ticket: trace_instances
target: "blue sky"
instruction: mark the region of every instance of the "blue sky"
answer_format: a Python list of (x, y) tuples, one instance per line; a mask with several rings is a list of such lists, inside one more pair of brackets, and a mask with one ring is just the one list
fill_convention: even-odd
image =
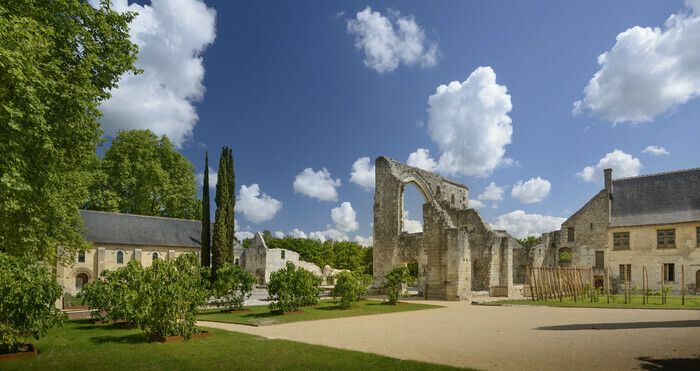
[[(145, 76), (126, 77), (112, 101), (105, 103), (103, 125), (108, 136), (120, 128), (148, 128), (171, 137), (201, 173), (205, 147), (215, 161), (223, 145), (234, 148), (237, 186), (246, 186), (237, 219), (241, 233), (265, 229), (287, 233), (296, 228), (308, 235), (319, 230), (327, 238), (371, 237), (373, 192), (349, 180), (357, 159), (385, 155), (404, 162), (420, 148), (428, 150), (432, 160), (419, 163), (467, 185), (483, 219), (520, 236), (553, 229), (602, 187), (599, 168), (612, 166), (616, 175), (633, 175), (700, 166), (700, 99), (700, 43), (700, 2), (664, 1), (523, 1), (365, 2), (242, 2), (179, 0), (133, 3), (130, 8), (141, 13), (131, 37), (141, 46), (140, 62)], [(295, 192), (294, 179), (308, 167), (318, 176), (325, 167), (333, 185), (311, 177), (301, 179)], [(406, 196), (409, 218), (420, 219), (420, 198), (415, 192)], [(439, 86), (457, 81), (453, 92), (435, 93)], [(441, 163), (441, 154), (451, 151), (458, 159)], [(609, 57), (600, 65), (598, 56), (607, 51)], [(596, 74), (595, 88), (584, 91)], [(126, 8), (124, 0), (114, 4)]]

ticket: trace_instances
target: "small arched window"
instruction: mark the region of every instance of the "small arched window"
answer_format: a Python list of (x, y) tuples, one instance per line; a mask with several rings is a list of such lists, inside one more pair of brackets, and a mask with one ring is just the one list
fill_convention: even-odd
[(78, 253), (78, 262), (83, 263), (85, 262), (85, 252), (84, 250), (80, 250)]
[(153, 252), (152, 255), (152, 260), (154, 260), (154, 261), (159, 259), (159, 255), (158, 252)]
[(122, 251), (118, 251), (117, 254), (117, 264), (123, 264), (124, 262), (124, 252)]

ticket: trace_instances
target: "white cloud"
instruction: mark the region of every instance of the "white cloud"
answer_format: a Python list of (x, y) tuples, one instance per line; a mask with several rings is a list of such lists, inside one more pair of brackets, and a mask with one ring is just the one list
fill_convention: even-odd
[(409, 211), (404, 209), (403, 214), (403, 226), (402, 231), (410, 233), (414, 233), (423, 232), (422, 222), (418, 220), (413, 220), (409, 218)]
[(407, 165), (419, 168), (428, 171), (432, 171), (436, 170), (438, 164), (435, 161), (430, 155), (429, 150), (424, 148), (418, 148), (416, 151), (410, 154), (406, 162)]
[(664, 27), (645, 27), (635, 26), (617, 35), (613, 48), (597, 57), (600, 68), (594, 75), (585, 88), (583, 101), (574, 103), (574, 111), (580, 112), (584, 107), (592, 112), (613, 123), (651, 121), (656, 116), (663, 113), (700, 95), (700, 53), (698, 53), (700, 42), (700, 0), (686, 1), (687, 10), (671, 15), (666, 21)]
[(484, 201), (494, 201), (494, 202), (503, 200), (503, 198), (505, 187), (501, 187), (497, 186), (494, 182), (490, 182), (488, 186), (484, 189), (483, 193), (478, 196), (478, 199)]
[(607, 154), (595, 165), (586, 167), (576, 174), (578, 177), (587, 182), (601, 182), (603, 169), (612, 168), (613, 172), (613, 177), (619, 178), (639, 175), (642, 165), (639, 159), (618, 149), (615, 149), (614, 151)]
[(520, 180), (514, 185), (511, 191), (511, 196), (526, 204), (539, 202), (549, 195), (551, 187), (551, 183), (547, 180), (537, 177), (524, 182)]
[[(209, 184), (209, 188), (214, 189), (216, 188), (216, 184), (218, 179), (218, 173), (215, 171), (209, 170), (209, 178), (208, 180)], [(196, 175), (197, 181), (200, 186), (203, 186), (204, 178), (204, 173), (202, 172), (197, 174)]]
[(235, 206), (236, 211), (241, 212), (246, 219), (254, 223), (259, 223), (267, 221), (273, 218), (276, 213), (282, 208), (282, 203), (264, 193), (261, 194), (259, 184), (253, 184), (249, 186), (241, 185), (238, 197)]
[(370, 164), (370, 157), (361, 157), (354, 162), (352, 166), (352, 170), (351, 174), (350, 181), (361, 186), (365, 190), (372, 190), (375, 186), (375, 166)]
[(670, 154), (664, 147), (658, 146), (652, 146), (650, 145), (643, 150), (642, 153), (649, 154), (650, 154), (654, 156), (671, 155)]
[(306, 233), (301, 230), (297, 229), (299, 228), (295, 228), (289, 232), (288, 235), (295, 238), (307, 238), (307, 237)]
[(254, 237), (254, 235), (252, 232), (248, 231), (236, 231), (234, 234), (238, 241), (242, 241), (245, 239), (249, 239)]
[(482, 208), (486, 205), (484, 203), (476, 199), (469, 199), (468, 204), (470, 208), (474, 208), (479, 209), (477, 208)]
[(286, 235), (281, 231), (275, 231), (274, 234), (275, 237), (278, 238), (282, 238)]
[(331, 211), (331, 218), (334, 224), (335, 224), (335, 228), (343, 232), (348, 232), (356, 230), (360, 227), (359, 226), (356, 220), (356, 213), (352, 207), (351, 202), (342, 202), (342, 204), (338, 207), (333, 208)]
[(368, 247), (373, 245), (373, 236), (366, 237), (360, 236), (359, 235), (354, 237), (354, 241), (364, 247)]
[[(167, 135), (178, 148), (191, 135), (198, 118), (194, 104), (203, 98), (205, 90), (203, 79), (205, 74), (202, 53), (215, 40), (215, 10), (196, 0), (152, 0), (151, 5), (128, 4), (127, 0), (112, 0), (112, 9), (119, 11), (134, 11), (139, 13), (130, 25), (131, 41), (139, 46), (138, 59), (135, 64), (145, 72), (139, 75), (127, 74), (121, 76), (117, 88), (113, 89), (111, 99), (101, 104), (100, 109), (104, 115), (99, 120), (106, 135), (111, 136), (121, 129), (149, 129), (159, 135)], [(99, 6), (97, 0), (92, 0), (93, 6)]]
[(415, 21), (413, 16), (403, 17), (397, 12), (390, 12), (387, 17), (378, 12), (368, 7), (357, 13), (355, 19), (347, 20), (347, 32), (355, 35), (355, 44), (356, 48), (363, 51), (365, 55), (364, 64), (380, 73), (390, 72), (394, 70), (401, 64), (408, 65), (419, 64), (423, 67), (431, 67), (437, 64), (438, 54), (439, 54), (437, 44), (427, 39), (424, 31)]
[(341, 186), (341, 180), (332, 178), (330, 173), (324, 168), (316, 172), (311, 168), (307, 168), (297, 175), (293, 183), (294, 191), (310, 197), (326, 201), (332, 201), (337, 200), (337, 192), (336, 187)]
[(454, 81), (446, 85), (440, 85), (428, 100), (428, 130), (431, 137), (443, 152), (438, 162), (438, 171), (447, 174), (461, 174), (471, 176), (486, 176), (502, 163), (506, 165), (514, 163), (512, 159), (504, 160), (505, 148), (511, 142), (512, 130), (512, 121), (508, 114), (513, 107), (506, 86), (496, 84), (496, 75), (491, 67), (479, 67), (463, 82)]
[(342, 232), (332, 228), (330, 228), (323, 231), (317, 231), (309, 233), (309, 238), (319, 240), (324, 243), (326, 240), (343, 241), (348, 241), (349, 239), (347, 235)]
[(492, 228), (497, 229), (505, 230), (514, 236), (520, 238), (532, 235), (539, 235), (542, 233), (560, 229), (562, 223), (567, 219), (560, 217), (551, 216), (536, 214), (530, 214), (526, 213), (522, 210), (518, 210), (502, 215), (496, 218), (494, 223), (491, 223)]

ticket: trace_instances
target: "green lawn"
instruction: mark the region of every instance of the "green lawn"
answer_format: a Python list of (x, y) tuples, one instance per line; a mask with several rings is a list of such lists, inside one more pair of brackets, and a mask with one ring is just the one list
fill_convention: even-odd
[(532, 301), (531, 299), (523, 300), (505, 300), (482, 304), (484, 305), (537, 305), (561, 307), (611, 308), (646, 309), (691, 309), (700, 310), (700, 296), (686, 296), (685, 301), (685, 305), (681, 305), (681, 296), (668, 296), (666, 305), (661, 305), (661, 296), (649, 296), (649, 304), (642, 304), (643, 299), (641, 295), (633, 295), (630, 303), (624, 304), (624, 295), (618, 295), (608, 303), (604, 295), (600, 297), (598, 302), (591, 303), (590, 298), (578, 298), (578, 302), (574, 302), (572, 297), (564, 298), (562, 302), (557, 299), (542, 300)]
[(54, 329), (44, 338), (34, 343), (39, 352), (39, 358), (0, 362), (0, 370), (138, 370), (145, 369), (190, 370), (194, 369), (275, 370), (356, 370), (360, 369), (397, 370), (447, 370), (453, 368), (411, 361), (406, 361), (365, 353), (337, 349), (283, 340), (272, 340), (245, 334), (212, 329), (213, 337), (166, 344), (147, 342), (144, 333), (137, 329), (120, 329), (110, 325), (94, 325), (88, 320), (68, 321), (63, 327)]
[(376, 300), (361, 301), (357, 303), (350, 309), (339, 309), (336, 301), (326, 300), (321, 300), (317, 306), (309, 307), (304, 307), (302, 313), (282, 314), (270, 312), (268, 306), (257, 306), (245, 307), (251, 311), (239, 313), (227, 313), (216, 310), (200, 314), (197, 318), (200, 320), (233, 323), (255, 326), (294, 322), (356, 316), (407, 311), (440, 308), (440, 306), (407, 302), (401, 302), (397, 305), (388, 305)]

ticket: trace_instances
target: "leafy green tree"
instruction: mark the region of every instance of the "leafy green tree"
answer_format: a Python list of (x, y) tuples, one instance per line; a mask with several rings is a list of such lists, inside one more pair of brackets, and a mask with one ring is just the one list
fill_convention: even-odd
[(197, 219), (201, 211), (201, 206), (197, 196), (194, 166), (181, 154), (174, 149), (170, 140), (165, 135), (159, 138), (150, 130), (119, 131), (100, 163), (97, 178), (91, 189), (91, 196), (87, 204), (88, 208), (100, 210), (103, 206), (106, 210), (143, 215), (151, 215), (191, 219)]
[(273, 272), (270, 276), (270, 281), (268, 285), (268, 291), (270, 298), (273, 302), (269, 305), (270, 309), (284, 312), (297, 311), (303, 306), (317, 304), (319, 292), (318, 286), (322, 283), (320, 278), (305, 270), (300, 268), (296, 268), (291, 262), (287, 262), (286, 268)]
[(203, 267), (211, 267), (211, 229), (210, 210), (209, 179), (208, 154), (205, 150), (205, 165), (203, 179), (201, 221), (202, 226), (201, 239), (201, 261)]
[(365, 249), (356, 242), (346, 241), (338, 241), (333, 244), (333, 264), (331, 264), (334, 268), (341, 269), (345, 269), (353, 271), (363, 271), (363, 249)]
[(516, 238), (517, 241), (524, 247), (529, 248), (534, 246), (540, 243), (542, 239), (542, 237), (534, 236), (528, 236), (524, 238)]
[(78, 295), (92, 310), (91, 315), (94, 319), (103, 321), (114, 320), (125, 320), (133, 324), (139, 323), (140, 310), (135, 305), (142, 287), (144, 270), (140, 262), (134, 261), (130, 261), (126, 266), (114, 271), (103, 271), (99, 278), (85, 285)]
[(77, 250), (89, 248), (83, 237), (82, 224), (78, 209), (87, 198), (92, 166), (96, 160), (96, 148), (101, 136), (98, 120), (100, 102), (108, 99), (120, 76), (128, 72), (138, 72), (134, 66), (138, 48), (130, 40), (128, 29), (134, 13), (118, 13), (105, 6), (97, 10), (84, 0), (25, 1), (11, 0), (0, 2), (0, 154), (0, 251), (17, 256), (27, 256), (52, 263), (56, 260), (58, 246), (62, 247), (62, 254), (58, 258), (64, 263), (72, 262)]
[(30, 337), (36, 339), (46, 334), (50, 328), (62, 323), (64, 317), (59, 310), (55, 308), (55, 302), (62, 296), (62, 289), (57, 283), (53, 274), (47, 270), (45, 264), (0, 253), (0, 353), (11, 353), (21, 350), (21, 345)]
[(332, 291), (333, 298), (340, 298), (339, 305), (340, 308), (345, 309), (350, 308), (353, 303), (364, 298), (371, 283), (371, 277), (369, 276), (353, 272), (339, 272), (335, 278), (335, 285)]
[(217, 297), (216, 303), (218, 307), (222, 307), (231, 310), (242, 310), (244, 307), (244, 303), (251, 295), (255, 279), (252, 274), (237, 265), (226, 262), (218, 269), (216, 280), (212, 287), (214, 293)]
[(400, 297), (404, 290), (404, 287), (412, 281), (412, 278), (407, 267), (405, 266), (401, 266), (395, 268), (386, 275), (385, 274), (383, 286), (387, 290), (388, 302), (391, 305), (396, 305)]

